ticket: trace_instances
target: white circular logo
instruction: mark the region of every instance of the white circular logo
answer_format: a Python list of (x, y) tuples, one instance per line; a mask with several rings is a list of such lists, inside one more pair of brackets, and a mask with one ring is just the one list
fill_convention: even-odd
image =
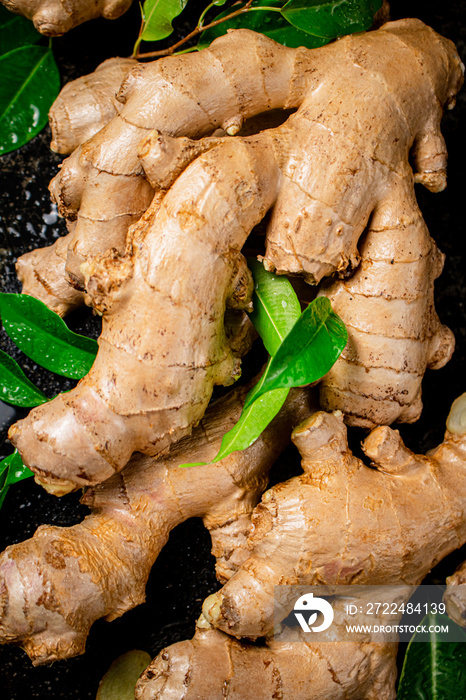
[[(320, 632), (326, 630), (330, 626), (333, 621), (334, 616), (333, 609), (329, 602), (322, 598), (314, 597), (313, 593), (308, 593), (301, 596), (295, 603), (294, 608), (296, 618), (301, 627), (304, 632)], [(302, 612), (308, 613), (311, 611), (316, 611), (321, 612), (324, 618), (323, 623), (317, 626), (313, 626), (318, 616), (318, 612), (312, 612), (308, 617), (307, 622)]]

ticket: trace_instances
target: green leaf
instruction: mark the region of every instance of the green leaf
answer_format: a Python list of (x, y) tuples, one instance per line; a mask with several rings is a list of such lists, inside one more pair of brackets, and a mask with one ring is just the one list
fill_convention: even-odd
[(145, 42), (158, 41), (167, 37), (173, 33), (172, 20), (180, 14), (186, 5), (187, 0), (146, 0), (143, 9), (145, 20), (145, 24), (141, 38)]
[(69, 378), (79, 379), (88, 373), (94, 361), (98, 348), (97, 342), (90, 338), (74, 333), (68, 329), (65, 323), (56, 313), (52, 311), (42, 302), (30, 296), (22, 294), (10, 294), (2, 293), (0, 297), (0, 315), (5, 331), (14, 342), (27, 356), (46, 369)]
[(2, 484), (0, 481), (0, 486), (2, 487), (16, 483), (26, 478), (34, 476), (34, 474), (23, 462), (19, 453), (16, 449), (13, 453), (0, 462), (0, 475), (3, 469), (8, 472), (6, 479)]
[[(225, 34), (229, 29), (246, 28), (262, 33), (277, 42), (291, 48), (303, 46), (310, 48), (315, 48), (328, 43), (328, 39), (311, 35), (292, 26), (280, 12), (256, 10), (239, 15), (203, 32), (197, 47), (199, 49), (207, 47), (218, 37)], [(284, 0), (254, 0), (251, 7), (264, 7), (281, 8), (284, 4)], [(215, 19), (221, 19), (240, 7), (235, 6), (219, 14)]]
[(11, 455), (1, 460), (0, 465), (0, 495), (3, 490), (8, 476), (9, 465), (9, 461), (12, 455)]
[(0, 508), (2, 505), (9, 487), (11, 485), (29, 477), (34, 476), (34, 473), (27, 467), (23, 463), (19, 454), (16, 449), (14, 453), (3, 459), (0, 463)]
[(318, 380), (328, 372), (338, 358), (347, 342), (347, 334), (345, 326), (341, 320), (332, 310), (330, 302), (326, 297), (318, 297), (307, 307), (286, 337), (275, 354), (271, 359), (261, 381), (246, 398), (245, 409), (260, 396), (269, 391), (280, 388), (289, 388), (308, 384)]
[(0, 56), (18, 47), (36, 43), (42, 36), (36, 31), (32, 22), (24, 18), (9, 11), (4, 7), (0, 5)]
[(278, 413), (283, 405), (289, 392), (289, 389), (278, 389), (265, 394), (255, 402), (248, 408), (243, 408), (240, 418), (233, 428), (224, 435), (222, 441), (220, 449), (213, 461), (215, 462), (224, 458), (234, 451), (243, 450), (249, 447), (260, 435)]
[(249, 314), (250, 318), (263, 341), (266, 349), (270, 355), (274, 355), (285, 338), (298, 319), (301, 313), (300, 303), (292, 286), (288, 279), (283, 276), (278, 276), (265, 270), (262, 264), (255, 259), (248, 259), (248, 265), (253, 275), (254, 281), (253, 312)]
[(48, 121), (48, 112), (59, 91), (60, 85), (59, 73), (50, 48), (35, 46), (23, 46), (0, 57), (0, 75), (4, 77), (0, 82), (0, 154), (9, 152), (23, 145), (41, 131)]
[[(255, 287), (253, 300), (254, 308), (251, 318), (271, 356), (267, 368), (259, 381), (248, 394), (239, 420), (231, 430), (223, 436), (221, 447), (213, 462), (217, 462), (235, 451), (246, 449), (254, 442), (277, 414), (285, 401), (291, 387), (311, 383), (325, 374), (337, 359), (347, 342), (347, 334), (344, 324), (332, 310), (329, 300), (325, 297), (319, 297), (301, 314), (299, 301), (290, 283), (286, 278), (267, 272), (262, 264), (250, 258), (248, 264), (253, 274)], [(200, 462), (179, 465), (185, 467), (200, 466)]]
[[(216, 462), (226, 457), (233, 452), (246, 449), (255, 442), (263, 431), (278, 413), (283, 405), (289, 392), (289, 389), (278, 389), (274, 391), (271, 391), (257, 399), (250, 407), (242, 411), (240, 418), (233, 428), (223, 436), (219, 452), (211, 462)], [(203, 463), (189, 463), (178, 465), (183, 468), (196, 466), (200, 466)]]
[(6, 402), (17, 406), (26, 407), (33, 407), (45, 403), (48, 399), (36, 386), (29, 381), (15, 360), (10, 357), (4, 352), (0, 350), (0, 399)]
[(367, 30), (372, 25), (374, 14), (382, 6), (382, 0), (290, 0), (283, 6), (282, 14), (293, 26), (307, 33), (324, 38), (329, 40), (343, 35)]
[(444, 624), (450, 625), (450, 635), (452, 626), (456, 627), (455, 633), (464, 638), (462, 642), (445, 642), (445, 633), (439, 632), (431, 632), (428, 641), (420, 641), (426, 634), (416, 633), (409, 643), (405, 657), (396, 700), (455, 700), (466, 697), (466, 632), (453, 623), (447, 616), (430, 614), (424, 618), (420, 624), (437, 626)]

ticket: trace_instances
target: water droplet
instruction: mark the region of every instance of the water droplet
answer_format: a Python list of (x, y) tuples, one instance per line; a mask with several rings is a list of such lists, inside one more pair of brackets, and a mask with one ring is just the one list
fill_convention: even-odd
[(33, 111), (33, 119), (32, 126), (33, 128), (37, 126), (39, 122), (40, 114), (40, 109), (33, 105), (29, 105)]
[(57, 207), (56, 204), (52, 204), (52, 206), (51, 211), (47, 214), (43, 214), (42, 217), (46, 225), (52, 225), (56, 223), (58, 219)]

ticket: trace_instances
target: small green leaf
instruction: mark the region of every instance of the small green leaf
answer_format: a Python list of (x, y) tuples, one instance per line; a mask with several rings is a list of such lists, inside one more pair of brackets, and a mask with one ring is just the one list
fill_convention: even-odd
[[(265, 11), (254, 10), (237, 16), (203, 32), (196, 48), (201, 49), (209, 46), (213, 40), (225, 34), (230, 29), (245, 28), (262, 33), (277, 42), (291, 48), (303, 46), (310, 48), (315, 48), (328, 43), (327, 39), (310, 35), (293, 26), (284, 18), (280, 12), (263, 10)], [(284, 0), (254, 0), (251, 7), (268, 7), (280, 9), (284, 4)], [(219, 20), (240, 7), (234, 6), (219, 14), (215, 19)]]
[(5, 7), (0, 6), (0, 56), (12, 50), (21, 46), (33, 44), (40, 40), (41, 36), (35, 29), (33, 23), (25, 18), (8, 11)]
[(35, 46), (24, 46), (7, 53), (0, 57), (0, 74), (4, 77), (0, 82), (0, 154), (9, 152), (25, 144), (43, 129), (48, 120), (48, 112), (59, 91), (60, 83), (58, 70), (50, 48)]
[(445, 633), (435, 631), (428, 634), (428, 641), (422, 641), (426, 633), (415, 633), (408, 646), (404, 661), (397, 694), (397, 700), (456, 700), (466, 697), (466, 632), (453, 623), (451, 619), (444, 615), (429, 614), (422, 620), (421, 625), (433, 626), (448, 625), (451, 633), (452, 626), (456, 627), (455, 632), (463, 641), (445, 642)]
[(135, 688), (137, 682), (141, 674), (147, 667), (153, 658), (146, 652), (138, 650), (133, 650), (124, 654), (115, 660), (101, 680), (95, 700), (134, 700)]
[(0, 463), (0, 509), (2, 505), (10, 485), (29, 477), (34, 476), (33, 472), (27, 467), (23, 463), (19, 454), (16, 449), (12, 454), (3, 459)]
[[(277, 414), (285, 401), (291, 387), (310, 383), (317, 380), (329, 370), (340, 354), (347, 342), (347, 334), (344, 324), (332, 310), (329, 300), (325, 297), (318, 297), (301, 315), (299, 301), (289, 281), (266, 271), (255, 259), (249, 259), (248, 264), (253, 274), (255, 286), (254, 297), (254, 311), (251, 318), (271, 356), (266, 369), (260, 380), (248, 394), (239, 420), (231, 430), (223, 436), (221, 447), (213, 462), (217, 462), (235, 451), (246, 449), (254, 442)], [(185, 467), (200, 466), (200, 462), (179, 465)]]
[(186, 5), (187, 0), (146, 0), (143, 9), (145, 19), (145, 23), (141, 39), (147, 42), (158, 41), (167, 37), (173, 32), (172, 22), (182, 11)]
[(277, 415), (284, 403), (290, 390), (288, 389), (277, 389), (264, 395), (247, 408), (243, 408), (240, 418), (233, 428), (224, 435), (222, 441), (220, 449), (213, 461), (215, 462), (224, 458), (234, 451), (243, 450), (251, 446), (273, 419)]
[[(279, 389), (271, 391), (257, 399), (249, 408), (243, 410), (239, 419), (235, 426), (223, 436), (219, 452), (211, 462), (216, 462), (226, 457), (233, 452), (240, 450), (244, 450), (254, 443), (263, 431), (278, 413), (283, 405), (289, 392), (289, 389)], [(178, 465), (183, 468), (188, 467), (199, 466), (203, 463), (189, 463)]]
[(8, 476), (9, 466), (9, 460), (11, 459), (11, 455), (1, 460), (0, 465), (0, 495), (3, 490)]
[(15, 360), (10, 357), (4, 352), (0, 350), (0, 399), (6, 402), (17, 406), (26, 407), (33, 407), (45, 403), (48, 399), (36, 386), (29, 381)]
[(348, 34), (367, 30), (372, 25), (374, 14), (382, 6), (382, 0), (289, 0), (282, 8), (282, 16), (295, 27), (307, 33), (324, 38), (328, 40)]
[(3, 470), (8, 471), (8, 475), (3, 483), (0, 482), (0, 486), (2, 487), (16, 483), (26, 478), (34, 476), (34, 474), (23, 462), (19, 453), (16, 449), (12, 454), (5, 458), (0, 463), (0, 479), (3, 472)]
[(301, 309), (299, 301), (291, 284), (285, 276), (278, 276), (265, 270), (262, 264), (252, 258), (248, 260), (248, 265), (253, 275), (254, 281), (253, 311), (249, 315), (265, 346), (270, 355), (274, 355), (288, 333), (301, 315)]
[(307, 307), (286, 337), (275, 354), (271, 359), (261, 381), (248, 396), (245, 403), (245, 408), (263, 394), (274, 389), (305, 385), (318, 380), (328, 372), (338, 358), (347, 343), (347, 334), (345, 326), (341, 320), (332, 310), (329, 300), (325, 297), (318, 297)]
[(6, 333), (24, 353), (35, 362), (48, 370), (69, 378), (80, 379), (89, 371), (94, 361), (98, 348), (97, 342), (90, 338), (74, 333), (68, 329), (63, 320), (42, 302), (30, 296), (22, 294), (10, 294), (2, 293), (0, 297), (0, 316)]

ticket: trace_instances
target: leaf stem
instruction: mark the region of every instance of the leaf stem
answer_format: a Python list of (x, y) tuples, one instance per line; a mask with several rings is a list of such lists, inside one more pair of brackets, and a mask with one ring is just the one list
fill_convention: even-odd
[(239, 15), (246, 13), (251, 9), (252, 0), (248, 0), (242, 9), (237, 10), (222, 18), (214, 21), (204, 26), (198, 26), (182, 39), (166, 49), (151, 52), (139, 53), (139, 47), (133, 54), (133, 58), (141, 59), (142, 58), (154, 58), (172, 55), (180, 47), (199, 34)]
[(282, 9), (280, 8), (264, 6), (258, 6), (256, 7), (252, 7), (248, 10), (251, 11), (269, 11), (281, 13)]
[(138, 58), (138, 52), (139, 46), (142, 40), (142, 36), (145, 26), (145, 20), (144, 9), (142, 3), (139, 3), (141, 14), (141, 23), (138, 36), (134, 46), (133, 51), (132, 58)]
[(197, 25), (197, 28), (203, 28), (203, 21), (207, 13), (216, 5), (215, 1), (209, 4), (200, 15)]

